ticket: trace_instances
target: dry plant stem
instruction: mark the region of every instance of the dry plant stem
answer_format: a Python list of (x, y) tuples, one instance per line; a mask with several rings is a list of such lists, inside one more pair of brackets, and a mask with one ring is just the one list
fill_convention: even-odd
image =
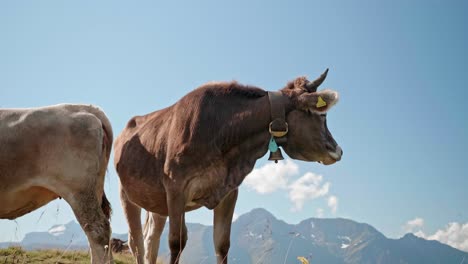
[(208, 260), (208, 256), (205, 256), (201, 261), (199, 264), (203, 264), (203, 261), (204, 263), (207, 258)]
[(260, 263), (260, 262), (266, 254), (267, 253), (271, 251), (272, 250), (274, 249), (272, 248), (268, 248), (270, 249), (265, 250), (262, 256), (257, 260), (256, 264)]
[(289, 251), (291, 247), (294, 237), (292, 238), (291, 239), (289, 243), (285, 258), (283, 264), (286, 264), (287, 257), (289, 253)]
[(56, 263), (59, 263), (62, 258), (68, 251), (70, 247), (73, 242), (73, 239), (74, 235), (72, 235), (72, 237), (69, 243), (66, 248), (61, 255), (57, 260)]

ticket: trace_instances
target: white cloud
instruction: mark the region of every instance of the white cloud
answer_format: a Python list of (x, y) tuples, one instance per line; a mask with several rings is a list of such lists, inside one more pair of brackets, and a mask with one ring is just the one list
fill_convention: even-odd
[(324, 216), (324, 210), (321, 208), (317, 208), (316, 213), (316, 217), (321, 218)]
[[(255, 169), (245, 178), (244, 183), (247, 187), (261, 194), (267, 194), (279, 190), (288, 190), (288, 195), (289, 199), (293, 204), (292, 211), (301, 211), (306, 200), (312, 200), (317, 198), (326, 196), (329, 193), (330, 183), (328, 182), (323, 183), (323, 176), (308, 172), (298, 179), (294, 181), (290, 182), (291, 178), (299, 174), (299, 166), (291, 160), (286, 160), (277, 164), (273, 163), (269, 163), (257, 169)], [(338, 205), (338, 199), (335, 195), (328, 198), (328, 205), (331, 209), (333, 213), (335, 213)], [(317, 210), (318, 217), (323, 217), (323, 209), (319, 209), (322, 211)]]
[[(424, 219), (420, 218), (421, 217), (417, 217), (413, 219), (408, 221), (403, 227), (405, 233), (409, 233), (422, 232), (421, 229), (424, 225)], [(415, 230), (418, 229), (417, 231)]]
[(322, 185), (323, 176), (308, 172), (288, 186), (289, 192), (289, 198), (294, 205), (292, 209), (294, 211), (300, 211), (303, 207), (305, 201), (310, 200), (327, 195), (329, 190), (330, 184), (331, 183), (327, 182)]
[(250, 188), (261, 194), (271, 193), (279, 189), (286, 189), (287, 187), (289, 178), (294, 175), (298, 174), (299, 169), (297, 164), (290, 160), (286, 160), (277, 164), (273, 163), (269, 163), (261, 167), (262, 168), (255, 169), (245, 178), (244, 183)]
[(433, 235), (427, 235), (421, 230), (424, 225), (424, 219), (418, 217), (414, 219), (407, 222), (403, 227), (403, 228), (406, 233), (410, 232), (419, 237), (429, 240), (436, 240), (442, 243), (447, 244), (455, 248), (468, 252), (468, 222), (463, 224), (462, 223), (452, 222), (450, 223), (442, 229), (437, 230)]
[(337, 197), (332, 195), (333, 196), (329, 196), (327, 203), (333, 213), (335, 214), (337, 210), (338, 204), (338, 199)]
[(233, 215), (232, 222), (236, 221), (239, 216), (238, 214), (234, 213)]
[(455, 248), (468, 252), (468, 222), (464, 224), (454, 222), (447, 224), (444, 229), (440, 229), (436, 231), (433, 235), (425, 236), (422, 232), (419, 234), (414, 234), (426, 239), (431, 240), (436, 240), (442, 243), (447, 244)]
[(420, 237), (425, 238), (426, 237), (425, 233), (421, 230), (418, 230), (418, 231), (414, 233), (414, 235)]

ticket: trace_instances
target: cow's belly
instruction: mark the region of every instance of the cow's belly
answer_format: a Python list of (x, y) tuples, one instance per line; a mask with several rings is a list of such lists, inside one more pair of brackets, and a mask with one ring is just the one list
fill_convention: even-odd
[[(154, 164), (147, 163), (143, 166), (145, 170), (139, 169), (135, 166), (122, 160), (118, 167), (118, 172), (122, 188), (129, 200), (133, 203), (146, 210), (162, 215), (168, 215), (167, 200), (166, 198), (167, 194), (163, 182), (163, 178), (167, 176), (162, 172), (162, 168)], [(224, 197), (224, 196), (237, 187), (237, 185), (227, 183), (226, 178), (226, 169), (221, 167), (209, 168), (203, 171), (196, 173), (194, 172), (186, 174), (192, 176), (186, 178), (183, 187), (180, 191), (186, 198), (185, 205), (185, 211), (189, 211), (197, 209), (204, 206), (210, 209), (215, 208)]]
[[(156, 213), (163, 216), (168, 216), (168, 211), (167, 204), (166, 193), (163, 187), (158, 187), (158, 184), (149, 184), (142, 181), (133, 181), (128, 179), (122, 183), (122, 187), (129, 200), (133, 203), (146, 210), (152, 212)], [(187, 201), (185, 211), (189, 211), (197, 209), (203, 205), (195, 203), (192, 201)]]
[(126, 195), (131, 202), (148, 211), (154, 212), (163, 215), (167, 215), (168, 208), (167, 210), (166, 194), (163, 187), (157, 183), (153, 182), (143, 181), (135, 177), (129, 176), (120, 176), (121, 185)]
[(59, 197), (58, 195), (52, 192), (47, 189), (40, 187), (30, 187), (25, 189), (13, 192), (6, 192), (0, 194), (0, 199), (2, 202), (3, 206), (0, 207), (0, 219), (14, 219), (24, 215), (42, 206)]

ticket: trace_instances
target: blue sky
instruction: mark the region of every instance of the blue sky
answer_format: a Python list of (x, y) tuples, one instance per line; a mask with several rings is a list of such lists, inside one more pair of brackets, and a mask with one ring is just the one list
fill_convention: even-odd
[[(158, 3), (154, 1), (4, 1), (0, 3), (0, 107), (34, 107), (67, 102), (96, 104), (104, 109), (111, 121), (116, 135), (121, 131), (129, 118), (171, 105), (188, 92), (207, 81), (216, 80), (233, 80), (275, 91), (297, 76), (306, 75), (315, 79), (326, 67), (331, 68), (324, 86), (340, 91), (340, 102), (328, 115), (328, 127), (345, 152), (342, 161), (332, 166), (295, 161), (281, 166), (297, 167), (297, 172), (284, 176), (287, 182), (268, 193), (260, 193), (246, 184), (242, 186), (236, 210), (238, 215), (257, 207), (264, 207), (280, 218), (292, 223), (320, 214), (324, 217), (344, 217), (371, 224), (388, 236), (399, 237), (406, 231), (405, 223), (418, 218), (424, 221), (414, 221), (416, 229), (431, 234), (453, 222), (463, 224), (468, 222), (468, 167), (465, 153), (468, 148), (467, 93), (468, 73), (468, 33), (466, 29), (468, 5), (465, 1), (358, 1), (237, 1), (228, 3), (213, 0)], [(67, 204), (57, 201), (15, 221), (0, 220), (0, 241), (21, 239), (26, 232), (45, 230), (52, 225), (75, 219)], [(307, 196), (301, 209), (295, 209), (289, 195), (292, 184), (308, 173), (322, 176), (319, 189), (328, 182), (328, 192), (318, 197)], [(112, 224), (115, 233), (127, 230), (118, 198), (117, 175), (111, 165), (106, 181), (106, 191), (114, 208)], [(188, 215), (188, 221), (210, 223), (212, 218), (210, 210), (202, 210)], [(328, 204), (329, 197), (336, 197), (337, 207), (335, 212)], [(256, 164), (258, 174), (266, 163), (265, 157)]]

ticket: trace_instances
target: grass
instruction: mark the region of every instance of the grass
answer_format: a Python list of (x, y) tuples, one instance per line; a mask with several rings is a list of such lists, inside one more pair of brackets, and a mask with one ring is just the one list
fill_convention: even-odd
[[(37, 264), (41, 263), (48, 264), (76, 264), (90, 264), (90, 256), (89, 252), (80, 250), (76, 251), (72, 250), (66, 251), (54, 249), (46, 250), (37, 250), (27, 251), (19, 247), (8, 247), (10, 248), (0, 249), (0, 264)], [(116, 264), (131, 264), (135, 263), (133, 256), (129, 253), (114, 253), (113, 256)], [(162, 264), (163, 263), (158, 261), (158, 264)]]

